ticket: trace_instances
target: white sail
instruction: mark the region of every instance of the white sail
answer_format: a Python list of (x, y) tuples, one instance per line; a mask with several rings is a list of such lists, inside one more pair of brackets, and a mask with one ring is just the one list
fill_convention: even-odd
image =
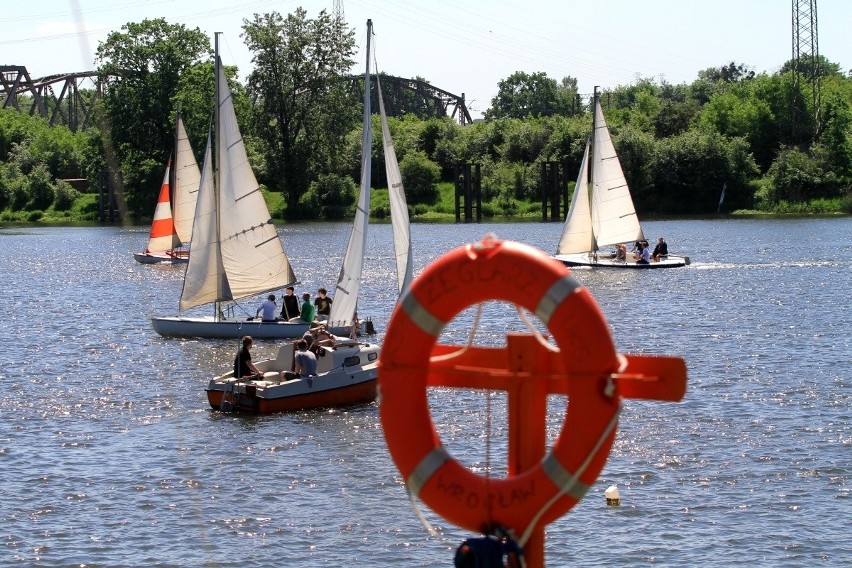
[(594, 245), (589, 198), (588, 166), (590, 143), (587, 141), (570, 206), (564, 223), (561, 237), (557, 247), (557, 254), (567, 254), (588, 252), (594, 249)]
[(353, 321), (356, 310), (366, 244), (370, 202), (371, 162), (371, 117), (370, 44), (372, 32), (371, 23), (368, 19), (367, 48), (367, 58), (365, 78), (362, 145), (361, 160), (361, 177), (359, 197), (352, 229), (336, 287), (329, 319), (332, 325), (348, 325)]
[(174, 177), (173, 200), (173, 211), (175, 230), (182, 243), (190, 243), (192, 235), (192, 228), (195, 212), (195, 208), (201, 174), (182, 120), (179, 115), (177, 119), (175, 157), (173, 167)]
[(184, 283), (179, 306), (180, 311), (217, 301), (221, 296), (219, 291), (224, 274), (219, 247), (216, 196), (213, 179), (212, 158), (212, 137), (208, 135), (197, 199), (191, 242), (192, 250), (184, 277)]
[[(295, 281), (294, 274), (249, 163), (233, 106), (232, 97), (218, 54), (216, 60), (217, 101), (214, 152), (212, 156), (208, 143), (193, 229), (192, 252), (185, 277), (184, 291), (180, 302), (181, 310), (211, 302), (237, 300), (287, 286)], [(209, 166), (214, 155), (216, 160), (215, 169)]]
[(592, 151), (592, 203), (591, 207), (592, 223), (597, 248), (644, 239), (628, 186), (606, 124), (599, 101), (595, 99), (595, 124), (593, 136), (594, 144)]
[(413, 260), (411, 248), (409, 214), (400, 172), (391, 135), (389, 130), (380, 81), (377, 73), (377, 80), (378, 98), (383, 139), (384, 154), (393, 232), (398, 284), (398, 290), (400, 294), (407, 288), (413, 277)]
[(219, 102), (219, 120), (216, 149), (216, 173), (220, 229), (219, 233), (222, 261), (231, 293), (222, 300), (235, 300), (281, 288), (295, 282), (295, 276), (250, 165), (234, 111), (232, 96), (221, 63), (217, 61)]

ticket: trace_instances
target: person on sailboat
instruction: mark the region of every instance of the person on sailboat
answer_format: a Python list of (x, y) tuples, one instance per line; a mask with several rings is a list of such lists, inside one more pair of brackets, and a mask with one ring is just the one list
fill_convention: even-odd
[(650, 252), (648, 243), (644, 241), (640, 243), (640, 258), (635, 262), (638, 264), (650, 264)]
[(305, 322), (309, 323), (314, 321), (316, 313), (314, 305), (310, 301), (310, 293), (304, 293), (302, 297), (303, 301), (301, 308), (300, 319)]
[(260, 316), (262, 311), (262, 322), (275, 322), (279, 320), (276, 316), (277, 307), (274, 294), (269, 294), (267, 298), (259, 307), (256, 312), (256, 317)]
[(318, 319), (325, 321), (330, 314), (331, 305), (333, 300), (327, 296), (327, 290), (324, 288), (318, 288), (318, 296), (314, 299), (314, 304), (316, 308)]
[(242, 346), (235, 358), (234, 363), (233, 374), (236, 379), (246, 381), (263, 379), (263, 373), (258, 370), (253, 364), (251, 360), (250, 348), (253, 342), (251, 336), (244, 336), (242, 340)]
[(634, 261), (635, 260), (637, 260), (641, 258), (642, 245), (642, 241), (636, 241), (633, 246), (630, 252), (632, 253)]
[(282, 305), (281, 318), (287, 321), (299, 318), (300, 314), (298, 299), (295, 295), (293, 286), (288, 286), (285, 291), (285, 293), (282, 297)]
[(616, 249), (615, 260), (618, 261), (626, 262), (627, 258), (627, 251), (625, 243), (621, 243), (616, 245)]
[(652, 255), (653, 261), (658, 262), (660, 261), (662, 257), (667, 257), (668, 255), (667, 243), (665, 241), (663, 237), (659, 237), (657, 245), (656, 245)]

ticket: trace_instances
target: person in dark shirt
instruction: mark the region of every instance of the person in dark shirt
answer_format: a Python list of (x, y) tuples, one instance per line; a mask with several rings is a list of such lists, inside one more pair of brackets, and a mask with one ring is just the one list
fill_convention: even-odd
[(327, 290), (324, 288), (318, 288), (318, 295), (314, 300), (314, 305), (320, 320), (327, 320), (330, 314), (330, 310), (333, 300), (327, 296)]
[(252, 339), (249, 335), (242, 338), (242, 346), (235, 358), (234, 363), (234, 377), (240, 380), (246, 381), (253, 380), (263, 380), (263, 374), (252, 364), (250, 350), (252, 343)]
[(658, 262), (663, 257), (668, 256), (668, 252), (667, 245), (663, 237), (659, 237), (658, 242), (652, 254), (653, 261)]
[(300, 317), (300, 312), (298, 298), (294, 295), (294, 286), (288, 286), (285, 291), (285, 293), (282, 297), (282, 305), (281, 318), (287, 321)]

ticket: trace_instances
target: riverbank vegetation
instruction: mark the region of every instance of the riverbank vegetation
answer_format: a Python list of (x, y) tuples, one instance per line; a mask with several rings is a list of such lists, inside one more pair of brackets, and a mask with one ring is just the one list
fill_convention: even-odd
[[(647, 78), (600, 93), (602, 106), (639, 214), (690, 215), (742, 213), (811, 214), (852, 213), (852, 74), (821, 55), (819, 63), (820, 96), (815, 98), (809, 81), (796, 81), (790, 61), (773, 73), (755, 71), (744, 64), (730, 63), (697, 72), (695, 82), (676, 85)], [(213, 89), (210, 39), (197, 30), (158, 19), (128, 24), (97, 46), (96, 61), (107, 82), (105, 92), (94, 108), (98, 127), (77, 133), (11, 109), (0, 110), (0, 222), (53, 222), (99, 220), (99, 193), (112, 179), (121, 218), (133, 222), (150, 220), (172, 144), (174, 117), (179, 108), (199, 160), (206, 140)], [(290, 219), (343, 219), (352, 216), (360, 173), (360, 96), (347, 75), (353, 63), (354, 31), (324, 12), (312, 21), (301, 8), (286, 16), (272, 12), (244, 21), (245, 39), (257, 66), (241, 82), (237, 69), (229, 68), (238, 116), (254, 168), (275, 217)], [(591, 125), (591, 97), (577, 93), (576, 81), (568, 75), (559, 82), (542, 73), (519, 71), (497, 82), (498, 92), (482, 120), (463, 126), (448, 118), (409, 114), (389, 120), (413, 220), (455, 220), (455, 173), (461, 163), (480, 167), (484, 218), (541, 218), (542, 162), (558, 163), (571, 192)], [(373, 218), (389, 216), (381, 139), (374, 135), (372, 151)], [(374, 117), (374, 132), (380, 132), (378, 117)]]

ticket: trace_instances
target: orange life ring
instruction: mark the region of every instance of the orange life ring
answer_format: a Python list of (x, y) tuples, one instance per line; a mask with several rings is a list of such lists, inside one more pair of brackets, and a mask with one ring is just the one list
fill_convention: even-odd
[[(619, 402), (610, 379), (621, 364), (606, 322), (591, 294), (583, 288), (563, 265), (533, 248), (516, 242), (488, 239), (452, 250), (425, 269), (398, 302), (388, 327), (379, 362), (380, 417), (388, 448), (411, 493), (448, 521), (472, 531), (489, 532), (495, 525), (524, 530), (532, 523), (543, 526), (564, 514), (581, 499), (598, 476), (605, 463), (614, 439)], [(570, 400), (562, 428), (550, 452), (536, 466), (508, 477), (487, 479), (468, 470), (445, 451), (429, 414), (427, 395), (430, 361), (439, 336), (447, 323), (467, 307), (489, 300), (508, 301), (534, 313), (548, 328), (559, 348), (558, 358), (566, 373)], [(569, 491), (560, 496), (560, 491), (576, 474), (577, 478)]]

